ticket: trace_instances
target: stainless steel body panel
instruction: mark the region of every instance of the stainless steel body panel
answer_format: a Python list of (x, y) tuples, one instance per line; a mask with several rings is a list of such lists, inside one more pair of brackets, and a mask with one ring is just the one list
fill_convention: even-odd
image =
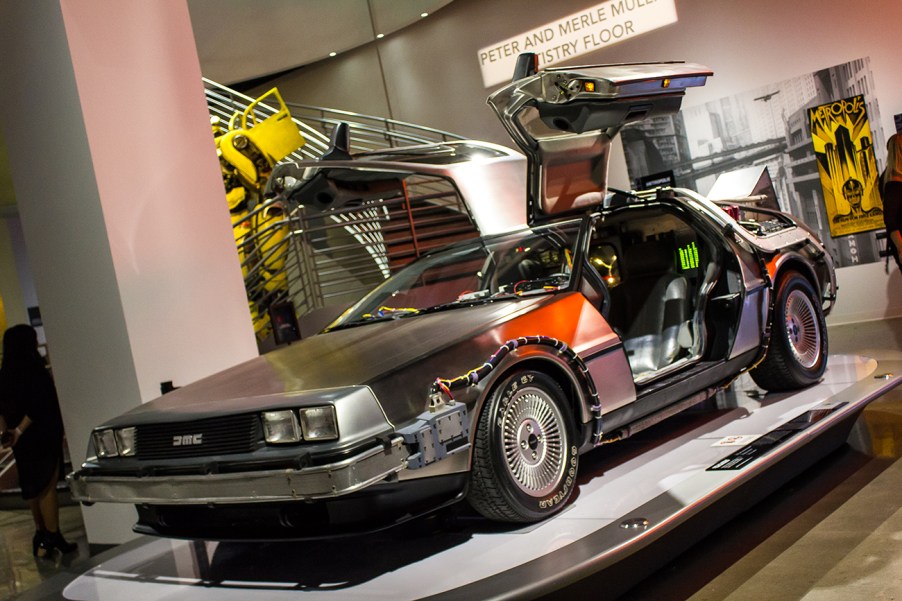
[(394, 438), (387, 449), (380, 446), (334, 464), (298, 469), (266, 470), (219, 474), (124, 477), (97, 475), (69, 476), (67, 480), (74, 498), (84, 502), (120, 502), (138, 504), (176, 505), (183, 504), (217, 504), (316, 500), (336, 497), (352, 493), (384, 479), (404, 469), (408, 454), (400, 438)]
[[(525, 214), (522, 209), (526, 183), (525, 157), (512, 149), (481, 141), (451, 142), (400, 148), (360, 154), (349, 160), (329, 160), (296, 162), (296, 166), (311, 173), (347, 170), (356, 170), (377, 173), (398, 174), (419, 173), (443, 177), (452, 181), (467, 204), (467, 208), (481, 234), (488, 235), (510, 231), (526, 224)], [(485, 155), (477, 159), (431, 163), (426, 160), (429, 155), (446, 148), (452, 149), (462, 144), (486, 150)], [(397, 151), (397, 158), (393, 160), (392, 153)]]
[(631, 369), (625, 354), (622, 349), (611, 352), (603, 353), (587, 361), (590, 374), (596, 383), (601, 404), (602, 414), (621, 408), (635, 401), (636, 397), (636, 389), (633, 382)]
[[(370, 386), (387, 418), (394, 426), (422, 411), (427, 389), (436, 377), (453, 372), (452, 365), (471, 367), (476, 358), (474, 347), (461, 348), (459, 360), (443, 358), (434, 370), (423, 369), (422, 362), (437, 353), (462, 341), (468, 341), (480, 334), (552, 300), (539, 296), (398, 320), (374, 323), (361, 327), (333, 331), (305, 339), (174, 391), (107, 422), (97, 427), (118, 427), (151, 421), (178, 421), (201, 418), (233, 411), (249, 411), (316, 404), (316, 399), (332, 404), (347, 387)], [(403, 389), (383, 386), (383, 380), (400, 372), (408, 379)]]
[(769, 289), (764, 286), (762, 281), (762, 285), (746, 290), (736, 337), (730, 354), (730, 358), (738, 357), (751, 350), (761, 348), (763, 341), (763, 334), (767, 317), (766, 313), (770, 295)]

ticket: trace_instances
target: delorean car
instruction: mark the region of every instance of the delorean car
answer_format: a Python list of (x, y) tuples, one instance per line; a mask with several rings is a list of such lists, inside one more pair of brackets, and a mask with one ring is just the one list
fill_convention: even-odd
[[(810, 229), (786, 213), (751, 205), (721, 206), (690, 190), (668, 187), (638, 192), (616, 191), (607, 187), (607, 162), (612, 141), (623, 125), (657, 115), (676, 113), (687, 88), (703, 85), (711, 72), (702, 66), (677, 62), (537, 69), (533, 57), (521, 57), (514, 80), (487, 99), (527, 159), (526, 225), (512, 231), (483, 236), (427, 254), (391, 276), (316, 335), (174, 391), (95, 427), (86, 461), (68, 480), (75, 500), (135, 504), (138, 515), (135, 531), (165, 536), (210, 539), (306, 538), (377, 529), (461, 500), (491, 520), (533, 523), (563, 510), (576, 487), (580, 456), (708, 399), (746, 372), (766, 391), (788, 391), (818, 382), (829, 358), (825, 322), (836, 292), (832, 259)], [(354, 175), (355, 161), (342, 160), (333, 183), (353, 178), (356, 189), (367, 188), (366, 169)], [(312, 165), (328, 175), (329, 158)]]

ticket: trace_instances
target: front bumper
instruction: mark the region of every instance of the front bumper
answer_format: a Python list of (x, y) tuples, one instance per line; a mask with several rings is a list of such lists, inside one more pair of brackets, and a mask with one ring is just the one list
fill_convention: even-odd
[(386, 445), (369, 449), (349, 458), (334, 463), (299, 469), (282, 469), (213, 474), (150, 476), (109, 476), (84, 470), (69, 475), (67, 479), (73, 498), (83, 503), (106, 502), (164, 505), (195, 504), (222, 504), (326, 499), (352, 493), (391, 476), (406, 468), (409, 454), (402, 437), (393, 437)]

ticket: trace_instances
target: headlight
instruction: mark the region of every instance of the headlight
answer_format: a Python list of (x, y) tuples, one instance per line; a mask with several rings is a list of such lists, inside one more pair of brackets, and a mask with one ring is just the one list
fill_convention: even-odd
[(115, 457), (119, 455), (114, 432), (112, 429), (106, 429), (104, 430), (96, 431), (92, 434), (94, 447), (98, 457)]
[(300, 430), (297, 419), (294, 412), (290, 410), (265, 412), (262, 414), (265, 439), (267, 443), (279, 444), (280, 443), (292, 443), (301, 441)]
[(119, 454), (123, 456), (134, 456), (136, 453), (135, 439), (136, 439), (136, 427), (129, 427), (116, 430), (115, 433), (115, 438), (118, 448)]
[(309, 441), (318, 440), (330, 440), (338, 438), (338, 429), (334, 406), (329, 405), (319, 407), (301, 408), (299, 411), (301, 426), (304, 438)]

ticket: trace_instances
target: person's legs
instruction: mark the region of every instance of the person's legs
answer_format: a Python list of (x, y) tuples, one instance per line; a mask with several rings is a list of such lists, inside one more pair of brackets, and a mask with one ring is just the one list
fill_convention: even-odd
[(28, 504), (31, 510), (35, 526), (35, 533), (33, 537), (33, 555), (37, 556), (41, 550), (40, 556), (43, 556), (47, 553), (42, 549), (41, 544), (46, 534), (46, 528), (40, 507), (40, 500), (38, 496), (36, 498), (28, 499)]
[(56, 486), (59, 475), (58, 468), (53, 474), (47, 486), (37, 498), (39, 513), (45, 527), (45, 535), (39, 546), (48, 553), (55, 547), (65, 554), (75, 550), (78, 545), (66, 541), (59, 531), (59, 510)]
[(38, 502), (40, 516), (47, 531), (52, 532), (58, 531), (59, 527), (59, 517), (58, 498), (56, 489), (56, 485), (59, 475), (58, 470), (55, 470), (49, 482), (46, 487), (37, 498)]
[(894, 258), (901, 271), (902, 269), (902, 232), (899, 230), (888, 232), (888, 249)]
[(40, 497), (35, 497), (27, 501), (32, 513), (36, 531), (42, 531), (47, 529), (42, 514), (40, 504)]

